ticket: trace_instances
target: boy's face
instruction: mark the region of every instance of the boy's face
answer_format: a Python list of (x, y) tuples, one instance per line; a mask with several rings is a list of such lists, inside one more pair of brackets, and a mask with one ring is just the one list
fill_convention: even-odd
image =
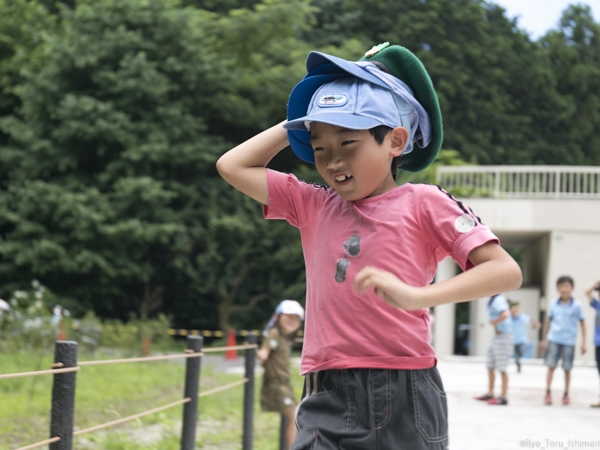
[(557, 289), (560, 294), (561, 298), (565, 299), (569, 299), (570, 298), (574, 288), (573, 287), (570, 282), (563, 282), (558, 284), (557, 285)]
[(515, 305), (510, 307), (510, 310), (512, 317), (516, 317), (518, 315), (519, 311), (519, 306)]
[(395, 128), (386, 136), (382, 145), (378, 144), (368, 130), (352, 130), (333, 125), (317, 122), (311, 122), (311, 144), (313, 148), (316, 168), (326, 183), (338, 192), (345, 200), (353, 201), (382, 194), (396, 187), (391, 171), (391, 164), (394, 157), (401, 154), (408, 138), (408, 132), (402, 127)]

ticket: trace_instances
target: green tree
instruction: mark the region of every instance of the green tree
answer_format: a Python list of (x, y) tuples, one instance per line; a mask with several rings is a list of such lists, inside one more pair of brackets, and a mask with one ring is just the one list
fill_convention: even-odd
[[(79, 2), (76, 9), (60, 7), (60, 30), (45, 37), (46, 50), (36, 70), (24, 68), (24, 80), (15, 90), (22, 105), (18, 113), (0, 120), (1, 129), (10, 136), (10, 146), (3, 146), (1, 155), (12, 155), (8, 190), (0, 195), (0, 278), (4, 290), (11, 290), (24, 280), (37, 277), (61, 297), (72, 299), (69, 307), (77, 313), (93, 308), (100, 316), (124, 317), (133, 312), (143, 317), (157, 309), (174, 314), (177, 322), (186, 326), (214, 326), (222, 297), (238, 304), (283, 293), (298, 276), (299, 249), (278, 268), (286, 275), (286, 264), (296, 270), (286, 278), (250, 272), (236, 292), (230, 285), (249, 259), (259, 259), (256, 253), (285, 253), (294, 231), (286, 227), (280, 239), (267, 246), (260, 240), (270, 234), (264, 225), (249, 228), (242, 222), (249, 245), (240, 248), (231, 236), (222, 238), (219, 230), (227, 215), (254, 214), (248, 224), (261, 215), (260, 208), (223, 209), (236, 194), (216, 175), (215, 160), (237, 139), (272, 120), (278, 103), (281, 120), (288, 91), (301, 74), (290, 77), (289, 59), (296, 55), (290, 43), (295, 21), (301, 19), (302, 3), (272, 2), (254, 11), (241, 11), (226, 17), (193, 8), (181, 8), (177, 2), (166, 0), (92, 0)], [(232, 255), (242, 250), (241, 267), (235, 267), (236, 260), (205, 256)], [(210, 288), (214, 278), (221, 291)]]
[[(33, 66), (40, 52), (42, 52), (43, 33), (50, 31), (54, 28), (54, 19), (43, 6), (34, 1), (20, 0), (0, 0), (0, 117), (12, 114), (20, 105), (19, 97), (15, 94), (14, 89), (23, 79), (20, 70), (25, 63)], [(0, 185), (2, 189), (6, 189), (7, 169), (11, 164), (10, 155), (5, 152), (1, 155), (0, 164)], [(0, 146), (5, 145), (9, 139), (8, 134), (0, 130)]]
[(540, 40), (542, 45), (546, 49), (557, 83), (557, 91), (563, 96), (566, 106), (562, 125), (563, 144), (568, 151), (560, 155), (563, 159), (563, 164), (600, 164), (600, 25), (594, 21), (590, 7), (586, 5), (568, 6), (563, 13), (558, 29), (550, 32)]

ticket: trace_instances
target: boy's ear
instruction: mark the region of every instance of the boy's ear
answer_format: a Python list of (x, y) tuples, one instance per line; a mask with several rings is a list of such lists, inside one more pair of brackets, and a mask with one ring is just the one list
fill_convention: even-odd
[(390, 153), (395, 157), (400, 156), (406, 147), (409, 137), (409, 132), (403, 127), (397, 127), (390, 130), (391, 145), (391, 149)]

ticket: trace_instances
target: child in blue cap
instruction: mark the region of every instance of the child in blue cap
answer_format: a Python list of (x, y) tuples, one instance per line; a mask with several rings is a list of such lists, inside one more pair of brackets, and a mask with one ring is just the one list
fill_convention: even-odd
[[(429, 166), (438, 154), (442, 141), (441, 113), (433, 85), (422, 63), (406, 48), (385, 43), (371, 49), (360, 61), (350, 61), (314, 51), (307, 58), (307, 74), (291, 92), (288, 104), (288, 120), (263, 132), (224, 154), (216, 164), (220, 173), (232, 186), (263, 204), (266, 219), (284, 219), (300, 230), (306, 269), (307, 287), (305, 324), (301, 371), (305, 378), (303, 398), (296, 410), (297, 437), (291, 449), (446, 449), (448, 444), (447, 403), (430, 340), (428, 307), (471, 300), (518, 288), (522, 280), (521, 271), (513, 259), (498, 245), (498, 240), (470, 209), (437, 186), (421, 184), (395, 185), (396, 169), (417, 172)], [(268, 162), (288, 145), (303, 160), (314, 164), (327, 185), (321, 186), (303, 182), (292, 175), (266, 169)], [(450, 255), (465, 271), (448, 281), (432, 284), (438, 262)]]

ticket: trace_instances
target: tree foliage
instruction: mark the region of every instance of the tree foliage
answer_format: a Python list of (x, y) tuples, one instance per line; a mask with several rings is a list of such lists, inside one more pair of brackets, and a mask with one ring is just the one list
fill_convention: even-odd
[[(11, 167), (9, 188), (0, 199), (2, 240), (0, 242), (0, 275), (5, 289), (15, 289), (32, 272), (52, 289), (75, 302), (71, 308), (80, 313), (92, 307), (100, 316), (122, 316), (134, 310), (141, 317), (151, 314), (167, 298), (162, 308), (183, 318), (195, 309), (212, 310), (205, 318), (213, 321), (221, 298), (236, 299), (221, 293), (247, 272), (243, 262), (266, 250), (258, 238), (268, 234), (263, 223), (243, 219), (244, 208), (222, 208), (233, 195), (214, 171), (217, 157), (231, 146), (226, 131), (231, 124), (240, 123), (237, 132), (262, 125), (267, 119), (260, 114), (253, 114), (253, 97), (259, 83), (253, 79), (247, 65), (232, 64), (239, 59), (231, 49), (229, 55), (222, 53), (226, 41), (223, 35), (257, 21), (275, 20), (281, 26), (284, 3), (274, 4), (273, 9), (218, 19), (212, 12), (180, 7), (175, 2), (149, 0), (129, 3), (115, 0), (81, 2), (75, 9), (60, 7), (61, 30), (46, 37), (43, 63), (36, 65), (37, 71), (24, 69), (24, 80), (15, 90), (22, 104), (15, 115), (7, 116), (0, 123), (12, 140), (2, 151), (5, 163)], [(229, 221), (224, 230), (249, 241), (244, 247), (221, 235), (219, 224)], [(281, 82), (283, 72), (276, 62), (261, 69), (267, 75), (267, 67), (273, 67), (272, 82)], [(236, 48), (250, 63), (253, 58), (247, 39)], [(266, 34), (256, 36), (258, 45), (271, 38)], [(241, 252), (241, 260), (221, 256)], [(226, 274), (230, 271), (235, 273), (231, 281)], [(278, 99), (284, 105), (283, 89)], [(261, 212), (255, 204), (255, 217)]]

